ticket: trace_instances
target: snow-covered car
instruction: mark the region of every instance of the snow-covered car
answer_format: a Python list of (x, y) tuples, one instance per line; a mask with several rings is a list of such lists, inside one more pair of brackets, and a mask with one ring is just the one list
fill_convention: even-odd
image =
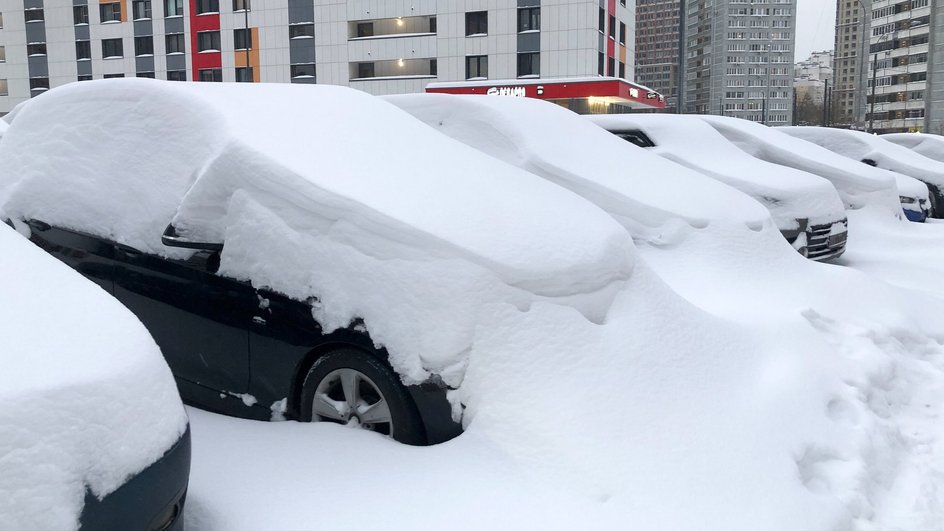
[(5, 121), (1, 119), (0, 120), (0, 137), (1, 139), (3, 135), (10, 125)]
[(590, 200), (623, 224), (635, 239), (653, 239), (665, 244), (680, 227), (704, 228), (722, 220), (759, 230), (769, 223), (769, 215), (763, 207), (749, 197), (686, 168), (625, 143), (586, 121), (576, 114), (555, 104), (535, 99), (435, 94), (386, 96), (384, 98), (447, 136), (560, 185)]
[(157, 346), (137, 319), (109, 295), (33, 245), (7, 225), (0, 223), (0, 334), (3, 338), (0, 362), (0, 528), (14, 530), (91, 529), (182, 530), (184, 504), (190, 470), (190, 438), (188, 420), (170, 372)]
[(256, 419), (322, 420), (360, 427), (412, 444), (438, 443), (458, 434), (461, 408), (447, 402), (447, 391), (461, 383), (471, 345), (497, 308), (524, 308), (540, 301), (564, 305), (589, 315), (631, 277), (635, 255), (632, 240), (610, 216), (579, 196), (444, 137), (385, 101), (345, 87), (268, 84), (190, 84), (130, 79), (94, 81), (52, 89), (22, 108), (0, 148), (0, 205), (12, 218), (31, 227), (33, 241), (100, 284), (137, 315), (161, 347), (185, 400), (205, 409)]
[(880, 138), (907, 148), (933, 160), (944, 163), (944, 136), (934, 134), (918, 133), (895, 133), (880, 135)]
[(844, 252), (847, 236), (848, 225), (842, 201), (831, 183), (816, 175), (756, 159), (738, 148), (705, 122), (694, 116), (655, 114), (616, 114), (612, 115), (590, 115), (585, 118), (627, 141), (742, 191), (766, 206), (782, 234), (801, 254), (815, 260), (826, 260), (836, 258)]
[(893, 143), (880, 136), (860, 131), (817, 127), (783, 127), (777, 129), (792, 136), (815, 143), (844, 157), (883, 169), (899, 173), (922, 181), (929, 188), (931, 203), (930, 208), (931, 217), (944, 218), (944, 164), (921, 155), (905, 147)]

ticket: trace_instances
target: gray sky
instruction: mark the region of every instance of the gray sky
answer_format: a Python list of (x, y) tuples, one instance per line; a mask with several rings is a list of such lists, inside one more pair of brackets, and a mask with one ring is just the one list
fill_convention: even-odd
[(796, 46), (795, 58), (797, 62), (807, 59), (812, 51), (832, 50), (834, 46), (835, 17), (836, 5), (836, 0), (796, 0), (797, 11)]

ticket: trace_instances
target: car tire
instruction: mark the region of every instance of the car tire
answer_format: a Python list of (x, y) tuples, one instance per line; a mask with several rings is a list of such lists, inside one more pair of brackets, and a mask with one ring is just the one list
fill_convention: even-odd
[(413, 445), (427, 444), (424, 428), (416, 407), (407, 390), (393, 371), (385, 363), (370, 355), (355, 349), (337, 349), (321, 355), (312, 365), (304, 379), (300, 400), (301, 419), (305, 421), (328, 421), (377, 432), (403, 443)]

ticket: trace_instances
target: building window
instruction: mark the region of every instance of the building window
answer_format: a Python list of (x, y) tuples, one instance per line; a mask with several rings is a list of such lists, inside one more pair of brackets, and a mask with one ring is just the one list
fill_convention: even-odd
[(222, 82), (222, 69), (217, 68), (215, 69), (203, 69), (199, 70), (199, 81), (204, 82)]
[(102, 77), (105, 79), (112, 79), (123, 78), (126, 76), (122, 73), (117, 73), (113, 74), (106, 74)]
[(598, 31), (601, 33), (605, 33), (606, 16), (606, 12), (603, 8), (599, 8)]
[(133, 20), (137, 20), (152, 19), (151, 0), (134, 0), (132, 3)]
[(90, 41), (76, 41), (75, 45), (76, 49), (76, 60), (91, 60), (91, 45)]
[(88, 5), (81, 5), (79, 6), (74, 6), (73, 9), (74, 24), (77, 25), (88, 24), (89, 22)]
[(219, 13), (219, 0), (196, 0), (196, 12), (198, 15), (212, 13)]
[(233, 11), (236, 12), (251, 10), (250, 4), (250, 0), (233, 0)]
[(375, 77), (375, 67), (374, 63), (370, 62), (371, 63), (358, 63), (357, 68), (357, 74), (358, 78), (371, 78)]
[(8, 94), (8, 83), (7, 79), (0, 79), (0, 96), (7, 96)]
[(479, 35), (484, 35), (488, 33), (488, 22), (487, 11), (479, 11), (475, 12), (466, 12), (466, 36)]
[(250, 29), (243, 28), (234, 30), (234, 50), (243, 50), (252, 49), (252, 37)]
[(488, 78), (488, 57), (483, 55), (481, 56), (466, 56), (466, 79), (481, 78)]
[(295, 24), (289, 26), (289, 35), (290, 39), (314, 38), (314, 23), (306, 23), (304, 24)]
[(540, 75), (540, 53), (536, 52), (529, 53), (519, 53), (517, 58), (518, 62), (517, 67), (517, 77), (530, 76), (536, 76)]
[(235, 67), (235, 82), (253, 82), (252, 67)]
[(615, 40), (616, 36), (616, 20), (614, 16), (609, 16), (609, 38), (610, 38)]
[(626, 33), (627, 29), (626, 24), (621, 22), (619, 25), (620, 29), (619, 38), (619, 43), (621, 44), (625, 44), (626, 40)]
[(356, 31), (357, 37), (370, 37), (374, 36), (374, 30), (372, 22), (357, 23)]
[(175, 70), (167, 72), (167, 81), (187, 81), (186, 74), (186, 70)]
[(518, 11), (518, 32), (533, 31), (540, 30), (540, 7), (532, 7), (530, 8), (520, 8)]
[(151, 36), (134, 37), (135, 55), (138, 56), (148, 56), (153, 55), (153, 37)]
[(26, 23), (33, 22), (44, 21), (44, 12), (42, 8), (34, 8), (32, 9), (26, 9), (24, 13), (24, 18)]
[(625, 72), (625, 63), (621, 62), (619, 64), (619, 70), (618, 77), (622, 79), (626, 79)]
[(604, 76), (605, 72), (604, 73), (605, 63), (605, 57), (603, 53), (604, 52), (599, 52), (598, 55), (598, 75), (600, 76)]
[(115, 39), (102, 39), (102, 55), (103, 59), (114, 58), (119, 58), (123, 56), (123, 48), (122, 39), (119, 38)]
[(608, 70), (607, 72), (609, 76), (614, 76), (615, 72), (615, 58), (611, 57), (609, 57), (607, 61), (607, 66)]
[(27, 54), (29, 57), (38, 56), (45, 56), (47, 52), (46, 43), (36, 43), (32, 44), (27, 44)]
[(154, 79), (155, 77), (155, 73), (153, 72), (137, 72), (136, 75), (137, 78), (147, 78)]
[(315, 64), (311, 63), (307, 64), (296, 64), (290, 66), (290, 75), (292, 79), (298, 79), (303, 78), (307, 79), (315, 77)]
[(165, 36), (165, 50), (167, 54), (178, 54), (185, 53), (186, 50), (185, 45), (185, 36), (181, 33), (176, 34), (169, 34)]
[(165, 0), (164, 3), (165, 12), (165, 17), (174, 17), (183, 16), (183, 0)]
[(3, 17), (1, 12), (0, 15), (0, 29), (3, 29)]
[(48, 77), (37, 77), (35, 78), (30, 78), (30, 90), (49, 90), (49, 81)]
[(5, 48), (4, 46), (0, 46), (0, 63), (1, 63), (6, 61), (5, 52)]
[(99, 5), (100, 9), (100, 20), (102, 23), (117, 22), (121, 21), (121, 2), (112, 2), (110, 3), (103, 3)]
[(437, 17), (432, 15), (429, 19), (429, 33), (437, 33)]
[(85, 74), (83, 75), (78, 75), (77, 80), (78, 81), (91, 81), (94, 77), (90, 74)]
[(217, 52), (221, 49), (220, 40), (220, 31), (207, 31), (198, 33), (198, 52)]

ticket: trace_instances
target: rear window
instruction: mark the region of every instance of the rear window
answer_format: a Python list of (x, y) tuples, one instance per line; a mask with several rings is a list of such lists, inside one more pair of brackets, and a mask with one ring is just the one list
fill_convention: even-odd
[(639, 147), (645, 148), (656, 147), (653, 141), (644, 133), (640, 131), (630, 130), (628, 131), (612, 131), (615, 135)]

